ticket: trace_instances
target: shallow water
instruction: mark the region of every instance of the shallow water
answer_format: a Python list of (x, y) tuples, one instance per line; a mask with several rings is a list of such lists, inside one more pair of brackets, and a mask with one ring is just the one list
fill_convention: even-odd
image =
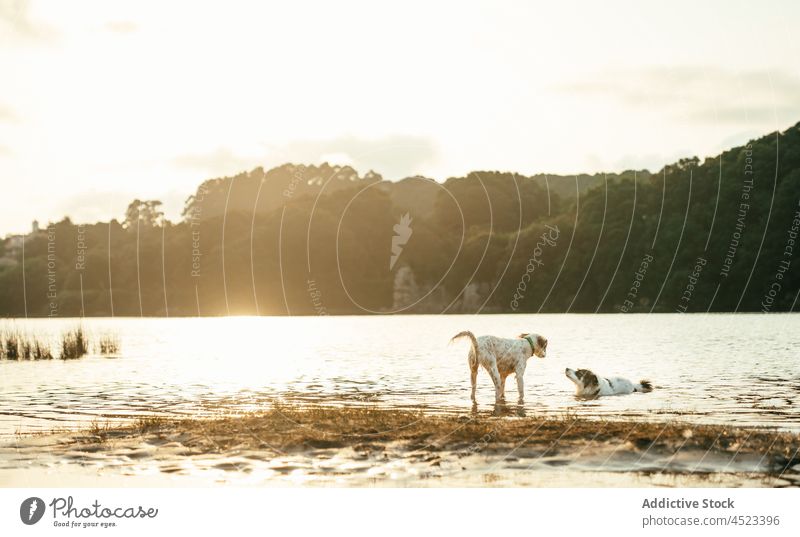
[[(114, 332), (121, 340), (121, 353), (112, 359), (93, 355), (75, 361), (17, 362), (0, 360), (0, 435), (78, 427), (94, 422), (122, 422), (141, 415), (198, 416), (257, 410), (278, 399), (296, 402), (367, 404), (448, 412), (469, 411), (468, 343), (464, 340), (448, 346), (449, 337), (462, 330), (513, 337), (521, 331), (542, 333), (549, 338), (548, 355), (543, 361), (532, 357), (525, 376), (526, 413), (577, 413), (581, 415), (777, 427), (800, 432), (800, 361), (797, 354), (800, 315), (679, 315), (619, 315), (536, 315), (205, 318), (159, 319), (87, 319), (82, 322), (91, 337)], [(655, 392), (587, 401), (576, 400), (563, 368), (590, 368), (601, 375), (653, 380)], [(79, 322), (75, 319), (0, 322), (0, 328), (55, 338)], [(493, 406), (493, 388), (484, 371), (479, 374), (478, 400), (482, 410)], [(516, 383), (510, 378), (507, 384), (507, 400), (516, 401)]]
[(0, 447), (0, 485), (21, 487), (130, 486), (192, 486), (216, 484), (243, 486), (322, 486), (467, 487), (480, 486), (503, 487), (795, 487), (800, 486), (800, 474), (793, 470), (778, 473), (765, 471), (764, 457), (757, 454), (742, 455), (688, 450), (657, 449), (637, 450), (627, 446), (588, 442), (582, 448), (526, 447), (514, 445), (497, 446), (489, 452), (473, 452), (426, 449), (409, 449), (398, 444), (307, 450), (285, 453), (265, 447), (205, 451), (187, 447), (174, 440), (186, 434), (179, 433), (159, 438), (133, 438), (107, 443), (83, 442), (61, 436), (25, 437), (13, 447)]

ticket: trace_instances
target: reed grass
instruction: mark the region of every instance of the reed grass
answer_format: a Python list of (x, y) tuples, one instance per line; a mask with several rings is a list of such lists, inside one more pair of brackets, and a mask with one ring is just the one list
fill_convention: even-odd
[[(54, 342), (56, 347), (46, 338), (29, 335), (14, 329), (0, 330), (0, 360), (20, 361), (27, 360), (39, 361), (44, 360), (53, 360), (56, 356), (56, 351), (60, 348), (59, 358), (63, 360), (78, 359), (88, 354), (91, 347), (90, 339), (83, 327), (79, 325), (63, 333), (59, 342)], [(98, 340), (94, 348), (98, 354), (105, 355), (117, 354), (120, 349), (120, 341), (118, 336), (114, 334), (104, 334)]]
[(32, 347), (32, 351), (31, 358), (34, 360), (52, 360), (54, 357), (51, 349), (49, 345), (45, 343), (38, 339), (34, 339)]
[(51, 360), (54, 356), (49, 344), (45, 341), (37, 337), (32, 337), (16, 332), (0, 333), (0, 359), (16, 361), (27, 360)]
[(99, 354), (104, 355), (113, 355), (118, 353), (120, 348), (120, 343), (119, 338), (115, 335), (105, 334), (100, 337), (98, 341), (97, 348)]
[(16, 334), (5, 334), (2, 339), (3, 354), (5, 359), (10, 360), (19, 360), (19, 336)]
[(33, 342), (27, 339), (21, 339), (19, 346), (20, 354), (20, 358), (24, 360), (30, 360), (32, 355), (33, 349)]
[(282, 452), (305, 450), (351, 448), (360, 452), (383, 452), (391, 446), (415, 452), (452, 452), (460, 455), (475, 453), (504, 456), (513, 450), (523, 449), (541, 454), (550, 452), (581, 453), (590, 445), (630, 454), (640, 459), (648, 452), (671, 456), (680, 450), (705, 458), (706, 453), (717, 454), (729, 460), (731, 456), (750, 456), (762, 458), (769, 472), (781, 472), (800, 462), (797, 452), (800, 435), (769, 428), (753, 428), (730, 425), (705, 425), (676, 422), (654, 422), (614, 418), (603, 420), (586, 419), (570, 413), (554, 416), (541, 415), (507, 418), (488, 413), (462, 414), (428, 414), (420, 411), (374, 407), (310, 407), (277, 404), (262, 412), (209, 419), (144, 416), (130, 424), (103, 431), (102, 438), (133, 439), (137, 443), (151, 439), (162, 442), (166, 438), (178, 438), (185, 447), (211, 453), (232, 449), (270, 449)]
[(61, 360), (68, 360), (80, 358), (89, 353), (89, 342), (81, 325), (67, 332), (62, 336), (61, 349)]

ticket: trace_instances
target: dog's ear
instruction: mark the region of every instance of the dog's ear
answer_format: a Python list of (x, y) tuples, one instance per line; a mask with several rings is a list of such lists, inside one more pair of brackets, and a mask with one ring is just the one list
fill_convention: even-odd
[(517, 337), (521, 339), (526, 337), (530, 334), (526, 333), (522, 333), (518, 335), (519, 336)]
[(583, 381), (585, 388), (590, 388), (599, 387), (599, 383), (598, 378), (593, 372), (587, 370), (583, 378)]
[(545, 349), (547, 345), (547, 339), (541, 336), (537, 336), (537, 343), (539, 347)]

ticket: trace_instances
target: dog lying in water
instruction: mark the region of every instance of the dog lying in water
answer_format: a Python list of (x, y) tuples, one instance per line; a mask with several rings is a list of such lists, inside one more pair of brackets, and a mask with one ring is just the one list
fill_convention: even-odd
[(590, 370), (584, 369), (573, 370), (567, 367), (565, 374), (576, 386), (576, 395), (579, 397), (591, 398), (603, 396), (630, 394), (636, 392), (648, 393), (653, 390), (652, 383), (647, 380), (641, 380), (637, 385), (627, 379), (618, 377), (607, 378), (598, 376)]

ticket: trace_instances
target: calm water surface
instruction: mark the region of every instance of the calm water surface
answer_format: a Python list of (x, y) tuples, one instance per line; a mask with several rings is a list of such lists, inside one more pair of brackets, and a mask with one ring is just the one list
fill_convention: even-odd
[[(800, 361), (797, 354), (800, 315), (662, 315), (532, 315), (133, 319), (86, 319), (82, 323), (91, 336), (114, 332), (121, 341), (121, 351), (114, 359), (92, 355), (76, 361), (20, 362), (0, 361), (0, 435), (84, 426), (92, 422), (120, 422), (143, 415), (200, 416), (265, 409), (273, 401), (364, 404), (454, 412), (469, 412), (468, 342), (446, 344), (451, 336), (462, 330), (513, 337), (521, 331), (539, 332), (550, 338), (547, 359), (531, 359), (525, 375), (527, 414), (575, 412), (581, 415), (779, 427), (800, 432)], [(565, 367), (594, 369), (599, 375), (652, 379), (655, 392), (580, 402), (563, 373)], [(2, 321), (0, 328), (55, 338), (78, 323), (77, 319)], [(480, 371), (478, 401), (482, 410), (492, 408), (493, 390), (488, 374)], [(516, 401), (516, 385), (512, 377), (507, 384), (507, 400)]]

